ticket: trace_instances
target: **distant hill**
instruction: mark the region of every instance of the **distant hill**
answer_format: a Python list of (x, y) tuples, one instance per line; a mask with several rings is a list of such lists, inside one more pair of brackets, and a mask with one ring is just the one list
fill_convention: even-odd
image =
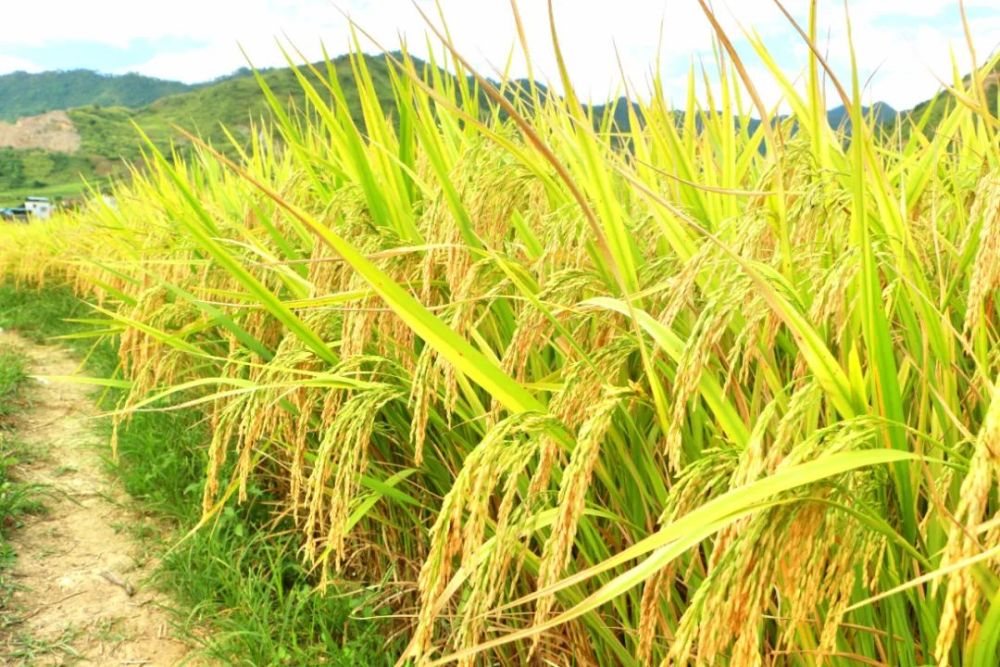
[[(867, 118), (874, 117), (876, 123), (881, 124), (895, 122), (900, 113), (887, 104), (880, 101), (870, 106), (862, 106), (862, 113)], [(629, 111), (629, 103), (625, 98), (621, 98), (613, 107), (614, 116), (613, 123), (620, 131), (627, 132), (631, 126)], [(828, 111), (827, 116), (829, 125), (833, 128), (840, 129), (843, 125), (850, 133), (850, 111), (843, 106), (838, 106)], [(607, 105), (593, 106), (596, 124), (600, 123), (604, 115), (612, 109)], [(754, 133), (762, 122), (758, 118), (750, 118), (748, 125), (748, 131)], [(639, 105), (633, 102), (632, 109), (636, 117), (642, 122), (642, 114)], [(684, 112), (677, 111), (676, 115), (678, 123), (684, 123)], [(696, 127), (701, 128), (702, 118), (695, 118)], [(787, 120), (789, 116), (778, 116), (775, 121), (782, 121)]]
[[(62, 107), (79, 139), (77, 149), (60, 152), (36, 132), (46, 119), (24, 118), (13, 128), (0, 125), (0, 206), (14, 203), (26, 195), (74, 196), (82, 190), (81, 177), (92, 183), (124, 173), (124, 161), (138, 159), (141, 148), (132, 124), (137, 123), (159, 147), (186, 143), (173, 126), (188, 128), (221, 148), (229, 145), (221, 126), (226, 126), (238, 140), (249, 137), (251, 122), (270, 115), (268, 104), (250, 70), (242, 69), (212, 81), (190, 85), (135, 75), (105, 76), (86, 71), (55, 72), (33, 75), (18, 73), (0, 77), (0, 121), (30, 112), (39, 114)], [(903, 121), (905, 132), (929, 106), (931, 117), (926, 130), (932, 132), (946, 105), (955, 103), (944, 92), (909, 111), (899, 112), (881, 101), (863, 110), (889, 129)], [(260, 72), (278, 99), (290, 105), (303, 106), (304, 96), (292, 70), (280, 67)], [(394, 111), (389, 69), (384, 56), (364, 56), (377, 93), (387, 113)], [(341, 56), (333, 61), (352, 113), (360, 125), (361, 115), (348, 56)], [(619, 131), (629, 131), (629, 106), (623, 99), (613, 106), (614, 124)], [(850, 124), (849, 114), (842, 106), (830, 110), (827, 117), (832, 128)], [(989, 78), (989, 97), (995, 109), (998, 73)], [(599, 104), (592, 109), (597, 124), (613, 109)], [(751, 118), (749, 131), (755, 130), (761, 121)], [(537, 85), (542, 97), (551, 94), (542, 84)], [(4, 133), (19, 138), (21, 143), (4, 139)], [(515, 87), (506, 89), (511, 99), (518, 94)], [(683, 112), (677, 112), (677, 123), (683, 123)], [(520, 80), (521, 89), (528, 90), (528, 82)]]
[[(891, 106), (883, 102), (876, 102), (870, 107), (862, 107), (862, 114), (867, 118), (874, 118), (875, 122), (879, 124), (890, 123), (895, 122), (899, 113)], [(843, 126), (850, 127), (850, 110), (842, 105), (828, 110), (828, 122), (832, 127), (837, 128)]]
[[(125, 172), (123, 160), (137, 160), (140, 156), (140, 142), (132, 123), (138, 124), (160, 148), (187, 143), (173, 126), (184, 127), (218, 146), (229, 146), (222, 125), (238, 138), (248, 138), (251, 122), (270, 116), (269, 105), (250, 69), (242, 69), (207, 83), (190, 86), (179, 84), (179, 92), (159, 94), (147, 104), (110, 104), (94, 100), (79, 104), (67, 112), (79, 137), (79, 149), (69, 154), (47, 151), (37, 147), (24, 148), (10, 143), (5, 148), (0, 134), (0, 206), (15, 203), (26, 195), (73, 196), (82, 189), (81, 177), (92, 183)], [(277, 98), (291, 105), (303, 106), (305, 99), (294, 72), (290, 68), (262, 69), (261, 74)], [(390, 111), (393, 105), (388, 66), (383, 56), (365, 56), (374, 85), (386, 110)], [(341, 56), (332, 62), (342, 81), (345, 96), (355, 118), (360, 122), (361, 116), (357, 90), (353, 83), (349, 57)], [(40, 119), (22, 117), (20, 125), (36, 126)], [(324, 90), (323, 86), (316, 82), (317, 89)]]
[[(222, 125), (238, 138), (247, 136), (252, 122), (270, 116), (270, 107), (251, 71), (245, 69), (183, 93), (163, 97), (139, 109), (89, 105), (70, 110), (69, 114), (81, 136), (83, 152), (110, 160), (139, 157), (139, 148), (133, 122), (142, 128), (156, 144), (166, 147), (172, 142), (185, 143), (173, 126), (180, 126), (215, 144), (228, 144)], [(288, 106), (303, 106), (305, 98), (294, 73), (290, 68), (262, 69), (261, 75), (276, 97)], [(391, 109), (393, 102), (388, 67), (383, 57), (365, 56), (368, 70), (385, 109)], [(348, 104), (359, 123), (361, 114), (357, 91), (353, 83), (349, 58), (343, 56), (334, 60), (333, 64), (341, 80)], [(324, 90), (323, 85), (314, 80), (317, 90)], [(313, 79), (313, 75), (306, 72), (308, 78)]]
[(37, 73), (16, 72), (0, 76), (0, 120), (10, 121), (55, 110), (64, 110), (86, 105), (116, 106), (139, 108), (165, 96), (188, 91), (194, 87), (183, 83), (158, 79), (136, 74), (106, 75), (87, 70), (72, 70)]
[[(916, 124), (926, 117), (925, 122), (925, 134), (931, 135), (947, 112), (958, 103), (948, 91), (941, 91), (929, 99), (918, 104), (912, 109), (904, 113), (902, 117), (908, 123), (903, 127), (906, 132), (911, 123)], [(997, 113), (998, 91), (1000, 87), (1000, 60), (991, 72), (983, 78), (988, 107), (993, 113)], [(963, 79), (968, 83), (971, 77), (967, 76)]]

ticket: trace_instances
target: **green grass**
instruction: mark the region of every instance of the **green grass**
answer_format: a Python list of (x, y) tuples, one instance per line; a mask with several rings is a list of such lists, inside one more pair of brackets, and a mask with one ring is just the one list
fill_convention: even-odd
[(68, 334), (79, 330), (80, 326), (67, 320), (84, 316), (90, 309), (64, 288), (18, 289), (13, 283), (0, 281), (0, 328), (14, 330), (23, 337), (35, 343), (43, 343), (54, 337)]
[(18, 667), (30, 667), (41, 664), (73, 665), (83, 658), (73, 646), (73, 642), (80, 636), (81, 630), (73, 625), (62, 630), (57, 636), (43, 639), (26, 634), (16, 634), (4, 648), (7, 664)]
[(26, 378), (24, 361), (18, 353), (11, 348), (0, 347), (0, 429), (6, 420), (18, 411), (18, 397), (21, 385)]
[(0, 120), (13, 121), (21, 117), (93, 103), (104, 105), (122, 105), (132, 107), (140, 107), (163, 96), (187, 90), (190, 86), (179, 82), (162, 80), (133, 73), (115, 76), (101, 74), (89, 70), (78, 69), (66, 71), (53, 71), (36, 73), (16, 72), (0, 76)]
[(55, 199), (80, 195), (84, 187), (82, 177), (97, 180), (94, 162), (84, 155), (72, 155), (35, 149), (29, 150), (18, 150), (7, 148), (0, 148), (0, 204), (23, 203), (25, 196), (48, 196)]
[[(371, 616), (376, 611), (365, 595), (341, 596), (331, 591), (325, 594), (314, 591), (315, 580), (302, 566), (296, 555), (296, 541), (287, 525), (285, 539), (269, 540), (271, 500), (266, 490), (256, 486), (250, 490), (251, 503), (225, 508), (218, 520), (170, 550), (162, 559), (154, 581), (178, 601), (178, 623), (183, 635), (199, 643), (207, 655), (231, 665), (392, 665), (391, 655), (380, 651), (385, 641), (378, 623), (352, 619), (352, 615)], [(145, 506), (175, 521), (179, 535), (200, 520), (199, 501), (203, 492), (206, 430), (195, 412), (139, 413), (119, 434), (119, 461), (112, 466), (127, 491)]]
[(24, 407), (23, 386), (27, 378), (25, 361), (21, 354), (12, 348), (0, 346), (0, 636), (6, 633), (8, 626), (17, 622), (16, 611), (10, 608), (10, 599), (16, 584), (7, 578), (7, 572), (16, 556), (9, 543), (10, 532), (20, 525), (23, 515), (41, 512), (42, 506), (37, 498), (38, 487), (19, 482), (11, 476), (11, 469), (21, 461), (23, 454), (12, 431), (15, 425), (14, 418)]
[[(271, 500), (266, 489), (252, 488), (253, 501), (238, 507), (227, 507), (218, 520), (174, 547), (172, 542), (194, 527), (200, 519), (199, 502), (203, 490), (207, 431), (198, 412), (141, 412), (119, 431), (118, 462), (107, 461), (112, 471), (141, 506), (172, 523), (174, 536), (158, 546), (161, 552), (169, 548), (155, 576), (155, 583), (175, 599), (177, 626), (181, 633), (199, 644), (206, 655), (232, 665), (390, 665), (392, 654), (381, 651), (386, 642), (381, 624), (351, 617), (375, 615), (376, 610), (366, 594), (317, 593), (315, 578), (300, 565), (291, 531), (285, 540), (265, 540)], [(0, 327), (13, 329), (29, 339), (40, 343), (82, 328), (71, 321), (89, 310), (66, 289), (24, 290), (0, 283)], [(111, 377), (118, 362), (111, 340), (72, 339), (64, 342), (86, 357), (88, 373)], [(4, 388), (14, 393), (24, 376), (21, 358), (0, 353), (0, 409), (8, 403)], [(5, 485), (3, 501), (0, 512), (20, 513), (26, 506), (22, 488), (17, 496), (8, 496)], [(119, 397), (116, 392), (103, 392), (99, 399), (105, 408), (112, 409)], [(0, 462), (0, 484), (5, 468)]]

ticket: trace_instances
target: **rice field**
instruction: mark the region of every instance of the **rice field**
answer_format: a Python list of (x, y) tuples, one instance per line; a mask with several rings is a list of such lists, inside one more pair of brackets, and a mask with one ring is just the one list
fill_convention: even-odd
[[(478, 77), (444, 40), (439, 62), (470, 76), (450, 77), (399, 52), (391, 64), (394, 107), (382, 108), (362, 56), (352, 60), (364, 123), (354, 121), (335, 71), (301, 66), (308, 106), (289, 112), (272, 96), (273, 116), (234, 160), (196, 140), (192, 154), (162, 154), (150, 143), (147, 164), (107, 200), (45, 225), (0, 227), (0, 271), (23, 287), (69, 284), (93, 309), (80, 325), (117, 341), (120, 366), (108, 384), (128, 390), (114, 415), (119, 425), (142, 411), (169, 409), (204, 414), (209, 427), (203, 524), (259, 487), (273, 497), (273, 516), (294, 522), (300, 558), (314, 573), (318, 595), (375, 585), (412, 664), (996, 665), (1000, 640), (1000, 384), (1000, 317), (1000, 125), (979, 77), (955, 78), (952, 104), (931, 133), (917, 117), (886, 132), (865, 119), (859, 80), (836, 80), (815, 48), (800, 81), (772, 69), (792, 116), (766, 108), (725, 34), (719, 33), (714, 70), (691, 73), (691, 94), (679, 105), (669, 102), (659, 81), (624, 109), (631, 127), (623, 133), (608, 114), (596, 124), (565, 79), (563, 97)], [(843, 103), (851, 110), (851, 136), (828, 127), (825, 109)], [(702, 75), (716, 95), (694, 94)], [(815, 19), (803, 37), (816, 44)]]

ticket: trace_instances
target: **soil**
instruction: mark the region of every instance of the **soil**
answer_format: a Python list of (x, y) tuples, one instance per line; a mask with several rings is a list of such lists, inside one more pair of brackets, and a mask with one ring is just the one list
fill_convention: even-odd
[(55, 152), (74, 153), (80, 149), (81, 138), (72, 120), (65, 111), (53, 111), (44, 114), (22, 118), (12, 124), (0, 121), (0, 148), (31, 149), (41, 149)]
[(124, 493), (109, 476), (101, 456), (108, 454), (95, 429), (98, 411), (90, 396), (92, 388), (83, 385), (46, 380), (44, 376), (71, 376), (79, 369), (70, 354), (59, 347), (34, 345), (0, 330), (0, 344), (9, 344), (23, 351), (29, 362), (29, 373), (39, 376), (26, 393), (30, 405), (18, 425), (17, 438), (29, 454), (29, 461), (14, 471), (18, 481), (41, 486), (45, 513), (25, 518), (25, 525), (13, 533), (11, 541), (18, 558), (10, 574), (17, 589), (13, 599), (15, 626), (0, 630), (0, 662), (5, 665), (129, 665), (154, 667), (177, 665), (192, 649), (171, 636), (170, 614), (162, 607), (169, 601), (144, 583), (155, 565), (138, 533), (160, 529), (133, 509)]

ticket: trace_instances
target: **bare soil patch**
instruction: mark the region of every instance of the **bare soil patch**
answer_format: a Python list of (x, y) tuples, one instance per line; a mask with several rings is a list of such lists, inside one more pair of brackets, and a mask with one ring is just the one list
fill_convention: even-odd
[(19, 119), (13, 124), (0, 121), (0, 148), (29, 149), (39, 149), (67, 153), (74, 153), (80, 149), (81, 138), (70, 116), (64, 111), (53, 111), (47, 113)]

